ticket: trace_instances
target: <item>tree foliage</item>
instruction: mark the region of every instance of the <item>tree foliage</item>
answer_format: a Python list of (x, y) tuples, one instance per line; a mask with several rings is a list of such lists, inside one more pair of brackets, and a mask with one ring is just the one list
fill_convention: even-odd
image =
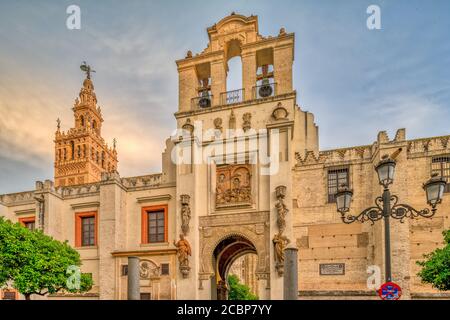
[(257, 296), (251, 292), (249, 287), (244, 284), (241, 284), (239, 279), (236, 275), (232, 274), (228, 276), (228, 282), (230, 289), (228, 295), (228, 299), (231, 300), (258, 300), (258, 296)]
[(69, 246), (67, 242), (62, 242), (55, 240), (51, 237), (46, 235), (40, 230), (31, 231), (17, 223), (13, 223), (0, 216), (0, 288), (9, 285), (16, 289), (28, 299), (33, 294), (43, 295), (56, 293), (62, 290), (74, 293), (88, 291), (92, 286), (92, 277), (88, 274), (81, 274), (79, 280), (79, 285), (71, 286), (67, 279), (72, 275), (67, 272), (69, 266), (81, 266), (81, 260), (78, 252)]
[(445, 247), (437, 249), (430, 254), (424, 255), (425, 261), (419, 261), (416, 263), (423, 267), (418, 274), (421, 278), (422, 282), (432, 284), (433, 287), (439, 290), (445, 291), (446, 290), (450, 290), (450, 230), (448, 230), (443, 232), (444, 238), (446, 245)]

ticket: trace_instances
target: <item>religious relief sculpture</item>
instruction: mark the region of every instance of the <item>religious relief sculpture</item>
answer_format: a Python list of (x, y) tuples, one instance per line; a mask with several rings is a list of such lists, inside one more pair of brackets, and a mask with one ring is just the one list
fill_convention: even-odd
[(180, 196), (181, 200), (181, 219), (182, 223), (181, 228), (184, 235), (186, 235), (189, 231), (189, 224), (191, 217), (191, 213), (189, 205), (190, 197), (190, 196), (185, 194)]
[(140, 278), (143, 279), (148, 279), (161, 276), (160, 275), (160, 269), (156, 264), (149, 260), (141, 260), (140, 263), (139, 267), (140, 271)]
[(224, 207), (237, 204), (251, 204), (252, 200), (251, 189), (251, 182), (250, 165), (246, 164), (241, 165), (226, 165), (218, 167), (216, 173), (216, 207)]
[(286, 247), (290, 242), (290, 240), (285, 236), (280, 233), (274, 235), (273, 241), (274, 247), (274, 253), (276, 265), (275, 266), (278, 272), (279, 276), (282, 276), (284, 273), (284, 263), (285, 255), (284, 251)]
[(277, 211), (277, 223), (279, 230), (280, 234), (284, 233), (286, 225), (286, 216), (289, 211), (287, 208), (286, 203), (285, 205), (284, 200), (286, 193), (286, 187), (284, 186), (279, 186), (276, 188), (276, 192), (277, 202), (275, 206)]
[(183, 234), (180, 234), (180, 239), (177, 243), (174, 239), (174, 245), (176, 246), (179, 263), (180, 272), (182, 273), (183, 277), (183, 278), (187, 278), (189, 274), (190, 269), (189, 264), (189, 257), (192, 253), (190, 244), (189, 243), (185, 238)]
[(251, 127), (251, 113), (244, 113), (243, 118), (243, 128), (244, 132), (248, 131)]

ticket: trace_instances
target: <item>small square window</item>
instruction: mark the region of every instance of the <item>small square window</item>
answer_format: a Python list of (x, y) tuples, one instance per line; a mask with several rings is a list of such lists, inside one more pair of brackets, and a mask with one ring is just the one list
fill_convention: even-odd
[(165, 263), (161, 264), (161, 275), (169, 275), (169, 265), (168, 263)]
[(122, 270), (121, 272), (122, 276), (127, 276), (128, 274), (128, 265), (122, 265)]

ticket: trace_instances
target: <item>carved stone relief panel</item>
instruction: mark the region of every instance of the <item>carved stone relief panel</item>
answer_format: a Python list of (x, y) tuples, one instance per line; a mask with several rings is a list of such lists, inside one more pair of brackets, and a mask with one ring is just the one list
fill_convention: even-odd
[(251, 169), (251, 164), (238, 164), (236, 165), (221, 165), (216, 167), (216, 208), (230, 207), (236, 205), (251, 205), (252, 201)]

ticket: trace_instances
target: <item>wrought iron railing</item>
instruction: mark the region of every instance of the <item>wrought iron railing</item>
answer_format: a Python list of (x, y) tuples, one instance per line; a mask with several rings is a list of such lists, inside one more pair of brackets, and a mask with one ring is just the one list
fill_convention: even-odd
[(220, 96), (220, 104), (222, 105), (238, 103), (243, 102), (245, 98), (244, 96), (245, 92), (244, 89), (237, 89), (239, 90), (235, 90), (221, 93)]
[(253, 91), (252, 93), (253, 99), (258, 99), (270, 97), (276, 95), (277, 88), (277, 84), (275, 83), (266, 83), (268, 84), (263, 84), (253, 87)]
[(207, 108), (211, 107), (213, 98), (213, 95), (211, 94), (204, 94), (204, 95), (197, 97), (191, 99), (192, 107), (195, 108)]

